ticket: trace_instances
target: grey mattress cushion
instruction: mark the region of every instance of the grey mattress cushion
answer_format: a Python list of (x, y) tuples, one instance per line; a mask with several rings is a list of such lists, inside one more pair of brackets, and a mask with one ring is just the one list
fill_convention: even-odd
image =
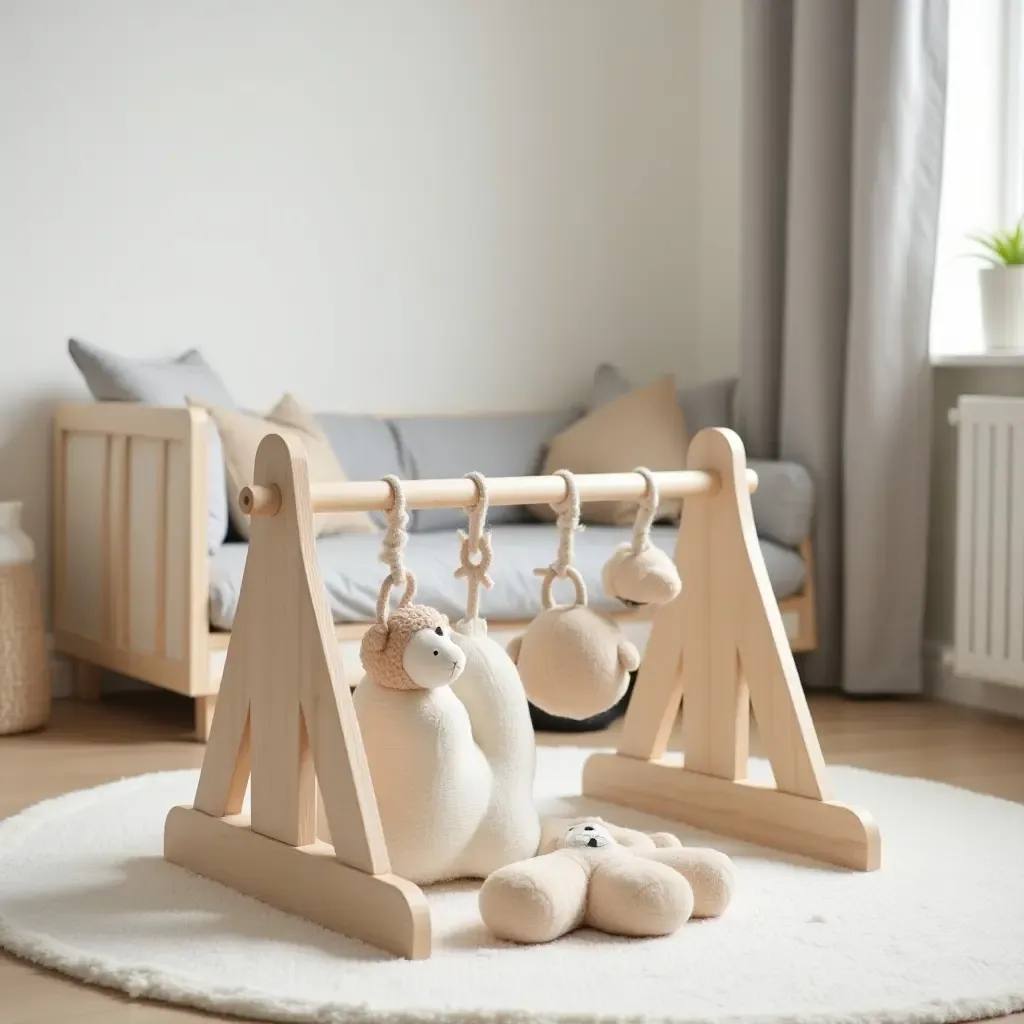
[[(97, 401), (126, 401), (158, 406), (183, 406), (189, 397), (227, 408), (235, 408), (235, 403), (221, 378), (197, 350), (192, 349), (173, 359), (138, 359), (121, 356), (72, 338), (69, 342), (69, 354), (80, 371), (91, 394)], [(207, 466), (208, 496), (208, 552), (215, 552), (225, 539), (228, 528), (228, 502), (226, 474), (219, 433), (211, 421), (208, 427), (208, 462)]]
[[(455, 478), (475, 470), (487, 476), (529, 476), (540, 472), (547, 443), (579, 415), (579, 409), (556, 412), (483, 416), (422, 416), (397, 419), (393, 422), (409, 477), (416, 479)], [(414, 511), (410, 528), (414, 531), (454, 530), (466, 524), (466, 515), (460, 508)], [(525, 508), (518, 506), (494, 506), (489, 513), (488, 520), (494, 526), (526, 520)]]
[[(481, 594), (482, 615), (494, 621), (529, 619), (540, 613), (540, 581), (532, 569), (549, 565), (556, 554), (557, 533), (553, 525), (540, 523), (498, 525), (493, 531), (494, 560), (491, 571), (495, 586)], [(335, 623), (372, 621), (384, 567), (379, 560), (380, 536), (350, 533), (321, 538), (316, 547)], [(459, 541), (454, 531), (430, 531), (412, 537), (406, 549), (406, 564), (417, 575), (417, 601), (437, 608), (455, 620), (463, 614), (466, 590), (464, 581), (452, 575), (458, 563)], [(617, 544), (631, 537), (629, 528), (590, 526), (576, 535), (574, 563), (586, 581), (591, 606), (608, 612), (621, 607), (603, 594), (600, 582), (601, 568)], [(229, 543), (221, 547), (210, 562), (210, 617), (212, 626), (229, 630), (235, 614), (247, 550), (246, 544)], [(800, 591), (804, 581), (804, 565), (798, 553), (764, 539), (761, 546), (776, 597), (781, 600)], [(651, 535), (661, 549), (673, 551), (678, 531), (669, 525), (654, 528)], [(556, 600), (569, 600), (571, 584), (556, 584)]]

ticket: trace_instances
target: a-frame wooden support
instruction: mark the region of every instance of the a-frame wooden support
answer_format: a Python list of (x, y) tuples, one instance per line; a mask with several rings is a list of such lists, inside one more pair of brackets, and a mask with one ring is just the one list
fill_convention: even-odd
[[(688, 469), (708, 470), (722, 479), (716, 494), (685, 499), (675, 557), (684, 584), (680, 597), (658, 611), (627, 713), (617, 754), (592, 754), (584, 767), (583, 788), (585, 795), (679, 820), (701, 828), (859, 870), (876, 870), (880, 865), (880, 836), (868, 814), (830, 800), (823, 757), (755, 531), (742, 442), (731, 430), (700, 431), (689, 448)], [(776, 786), (751, 783), (746, 779), (751, 705)], [(660, 763), (682, 703), (684, 765)]]
[[(431, 944), (430, 916), (425, 896), (416, 885), (391, 873), (382, 828), (351, 696), (343, 680), (337, 644), (315, 553), (307, 460), (302, 445), (273, 434), (262, 441), (255, 464), (255, 484), (278, 489), (282, 505), (277, 515), (253, 516), (247, 562), (210, 737), (193, 807), (173, 807), (165, 823), (164, 858), (276, 907), (407, 958), (427, 958)], [(243, 814), (244, 795), (251, 776), (250, 815)], [(316, 839), (330, 832), (334, 846)], [(318, 807), (327, 815), (318, 828)]]

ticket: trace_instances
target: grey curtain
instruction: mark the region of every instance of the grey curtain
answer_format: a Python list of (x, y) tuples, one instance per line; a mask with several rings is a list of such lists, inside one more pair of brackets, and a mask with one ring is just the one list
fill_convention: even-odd
[(947, 0), (745, 0), (745, 50), (742, 310), (743, 337), (736, 413), (750, 456), (796, 460), (809, 468), (817, 488), (815, 538), (820, 647), (800, 663), (804, 685), (865, 693), (910, 693), (920, 691), (927, 541), (930, 386), (928, 336), (940, 193), (945, 92)]

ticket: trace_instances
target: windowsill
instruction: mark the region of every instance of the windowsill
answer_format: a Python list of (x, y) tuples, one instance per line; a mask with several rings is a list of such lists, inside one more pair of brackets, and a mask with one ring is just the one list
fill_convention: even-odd
[(999, 351), (947, 352), (930, 353), (929, 360), (932, 367), (943, 368), (1024, 368), (1024, 348), (1013, 350)]

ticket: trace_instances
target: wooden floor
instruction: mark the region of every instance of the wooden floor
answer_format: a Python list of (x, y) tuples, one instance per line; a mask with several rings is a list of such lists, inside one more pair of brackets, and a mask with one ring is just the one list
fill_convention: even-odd
[[(50, 728), (38, 734), (0, 738), (0, 819), (30, 804), (64, 792), (151, 771), (200, 766), (203, 748), (191, 740), (192, 714), (190, 701), (160, 692), (117, 695), (96, 706), (57, 701)], [(894, 774), (930, 778), (1024, 803), (1024, 722), (923, 702), (891, 700), (851, 701), (826, 696), (812, 699), (811, 708), (828, 762), (855, 765)], [(82, 985), (0, 954), (0, 1024), (101, 1024), (173, 1024), (213, 1019), (206, 1015), (132, 1000), (118, 994)], [(614, 729), (594, 737), (581, 734), (539, 737), (543, 743), (604, 744), (614, 741)], [(999, 1020), (1024, 1023), (1024, 1013)]]

